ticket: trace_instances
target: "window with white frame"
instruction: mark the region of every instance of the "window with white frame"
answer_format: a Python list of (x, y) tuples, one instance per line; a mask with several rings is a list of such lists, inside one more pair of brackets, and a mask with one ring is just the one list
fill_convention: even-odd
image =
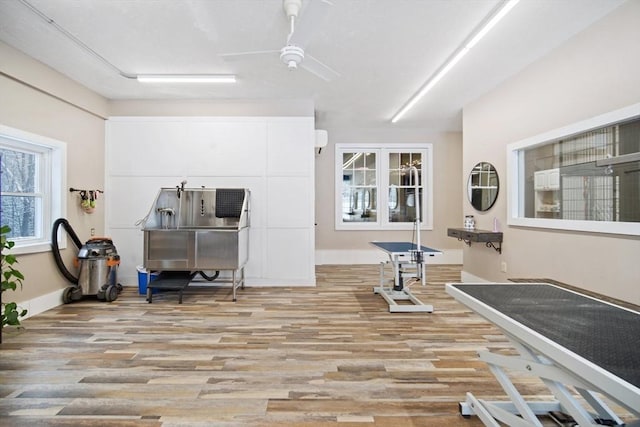
[(2, 225), (10, 226), (11, 230), (7, 237), (15, 243), (12, 254), (40, 252), (50, 250), (52, 224), (55, 219), (64, 215), (65, 181), (66, 145), (59, 141), (0, 125), (0, 220)]
[(509, 161), (510, 175), (517, 184), (511, 187), (509, 223), (513, 225), (633, 235), (640, 235), (640, 104), (626, 108), (516, 143), (509, 146)]
[(335, 180), (336, 208), (335, 226), (337, 230), (390, 229), (413, 229), (419, 214), (421, 228), (432, 229), (432, 144), (396, 144), (386, 146), (367, 144), (336, 144)]

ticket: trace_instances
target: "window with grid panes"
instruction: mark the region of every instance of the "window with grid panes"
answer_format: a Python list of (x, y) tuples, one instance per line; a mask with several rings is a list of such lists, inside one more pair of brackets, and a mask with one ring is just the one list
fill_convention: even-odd
[(336, 229), (410, 229), (415, 227), (418, 210), (422, 228), (430, 228), (432, 212), (431, 199), (431, 144), (398, 145), (393, 148), (371, 145), (337, 144), (336, 149)]
[(12, 231), (6, 236), (15, 243), (11, 253), (17, 254), (48, 251), (51, 247), (51, 233), (53, 221), (64, 214), (63, 208), (65, 196), (64, 185), (66, 150), (65, 143), (5, 126), (0, 126), (0, 189), (1, 223), (10, 227)]

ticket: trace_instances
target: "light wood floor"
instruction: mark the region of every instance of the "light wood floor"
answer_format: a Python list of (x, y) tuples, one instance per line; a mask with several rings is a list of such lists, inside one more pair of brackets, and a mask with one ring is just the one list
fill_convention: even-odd
[[(468, 390), (487, 400), (505, 396), (485, 365), (477, 360), (476, 350), (485, 349), (507, 353), (511, 351), (506, 339), (492, 326), (457, 303), (444, 292), (444, 283), (460, 281), (460, 266), (428, 266), (428, 286), (411, 288), (423, 301), (434, 305), (435, 313), (389, 313), (387, 303), (371, 289), (378, 284), (378, 266), (318, 266), (316, 288), (248, 288), (239, 291), (238, 300), (232, 303), (230, 288), (188, 289), (180, 306), (174, 293), (157, 294), (149, 305), (135, 288), (127, 288), (113, 304), (91, 298), (59, 307), (24, 321), (24, 330), (5, 330), (4, 342), (0, 347), (0, 426), (318, 426), (457, 426), (474, 427), (482, 424), (474, 417), (466, 420), (458, 414), (458, 404)], [(516, 382), (523, 395), (541, 399), (549, 396), (538, 381), (523, 377)]]

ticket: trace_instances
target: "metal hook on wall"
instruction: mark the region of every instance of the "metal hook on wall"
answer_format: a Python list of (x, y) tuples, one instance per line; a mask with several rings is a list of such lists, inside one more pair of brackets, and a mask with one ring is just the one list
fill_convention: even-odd
[(72, 192), (78, 192), (80, 197), (80, 203), (81, 207), (85, 212), (89, 213), (93, 213), (96, 206), (96, 202), (99, 193), (105, 193), (101, 190), (89, 190), (70, 188), (69, 191)]

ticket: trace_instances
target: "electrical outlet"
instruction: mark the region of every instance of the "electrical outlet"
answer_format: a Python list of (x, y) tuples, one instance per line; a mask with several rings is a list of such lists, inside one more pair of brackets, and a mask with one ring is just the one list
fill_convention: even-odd
[(504, 261), (502, 261), (501, 264), (501, 272), (506, 273), (507, 273), (507, 263)]
[(95, 236), (95, 228), (91, 228), (90, 230), (90, 234), (91, 236)]

